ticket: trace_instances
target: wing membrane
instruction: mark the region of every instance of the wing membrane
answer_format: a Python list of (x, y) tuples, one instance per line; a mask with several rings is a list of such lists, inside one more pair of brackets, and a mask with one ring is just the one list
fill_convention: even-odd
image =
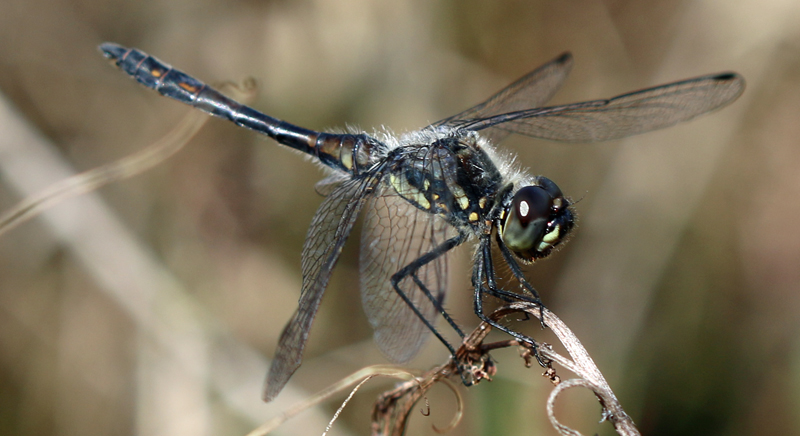
[[(471, 108), (433, 124), (433, 126), (448, 125), (458, 126), (466, 120), (484, 119), (500, 114), (519, 111), (543, 105), (552, 98), (565, 81), (573, 65), (573, 60), (570, 53), (564, 53), (558, 57), (524, 76), (506, 87), (485, 101)], [(494, 143), (498, 142), (511, 132), (501, 129), (490, 129), (482, 133)]]
[[(374, 330), (374, 338), (381, 351), (392, 360), (399, 363), (406, 362), (415, 356), (428, 337), (428, 329), (391, 286), (391, 277), (401, 269), (454, 235), (455, 231), (441, 218), (418, 209), (387, 187), (382, 194), (371, 199), (367, 208), (362, 236), (360, 265), (362, 301), (365, 312)], [(439, 312), (414, 280), (414, 276), (427, 288), (438, 302), (443, 302), (447, 285), (447, 257), (443, 255), (418, 268), (415, 275), (404, 278), (398, 285), (428, 321), (433, 325)]]
[(691, 119), (724, 106), (735, 100), (744, 91), (744, 80), (733, 72), (677, 82), (622, 95), (606, 100), (599, 100), (554, 107), (528, 109), (476, 120), (464, 124), (463, 128), (476, 131), (491, 128), (550, 140), (574, 142), (587, 142), (617, 139), (666, 127)]
[(322, 297), (345, 242), (351, 231), (359, 212), (364, 204), (369, 185), (375, 182), (373, 178), (348, 180), (337, 186), (321, 204), (312, 221), (303, 249), (301, 266), (303, 277), (303, 283), (298, 308), (281, 334), (274, 359), (270, 368), (264, 388), (264, 401), (270, 401), (275, 398), (301, 363), (303, 352), (311, 325), (316, 315)]

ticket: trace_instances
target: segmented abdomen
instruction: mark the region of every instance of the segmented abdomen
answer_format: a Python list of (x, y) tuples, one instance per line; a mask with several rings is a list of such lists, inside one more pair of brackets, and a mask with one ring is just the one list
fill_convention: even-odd
[(269, 116), (227, 97), (204, 83), (170, 66), (138, 49), (127, 48), (111, 43), (104, 43), (99, 47), (103, 54), (119, 68), (143, 85), (155, 90), (161, 94), (194, 107), (212, 115), (227, 119), (238, 125), (266, 135), (282, 144), (317, 157), (326, 165), (356, 175), (368, 165), (370, 160), (369, 156), (378, 141), (365, 134), (335, 134), (323, 133), (303, 128)]

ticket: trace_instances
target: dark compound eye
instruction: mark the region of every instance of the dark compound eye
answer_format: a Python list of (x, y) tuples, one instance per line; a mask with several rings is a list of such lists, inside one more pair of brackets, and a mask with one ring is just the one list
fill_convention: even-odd
[(560, 189), (553, 181), (546, 177), (540, 176), (537, 180), (537, 184), (546, 191), (550, 195), (552, 199), (555, 199), (563, 197), (563, 195)]
[(521, 189), (516, 193), (513, 199), (514, 213), (520, 224), (523, 228), (527, 227), (530, 223), (544, 219), (545, 221), (549, 217), (552, 198), (546, 190), (536, 186), (529, 186)]
[(555, 246), (562, 242), (573, 226), (573, 216), (568, 204), (557, 185), (545, 177), (541, 177), (536, 180), (537, 185), (524, 187), (515, 193), (511, 202), (507, 207), (501, 229), (501, 238), (506, 246), (524, 260), (530, 261), (547, 256)]
[(511, 206), (507, 212), (501, 235), (504, 243), (513, 251), (520, 253), (526, 253), (535, 249), (543, 239), (551, 212), (552, 200), (550, 195), (544, 188), (537, 186), (527, 186), (519, 190), (513, 197)]

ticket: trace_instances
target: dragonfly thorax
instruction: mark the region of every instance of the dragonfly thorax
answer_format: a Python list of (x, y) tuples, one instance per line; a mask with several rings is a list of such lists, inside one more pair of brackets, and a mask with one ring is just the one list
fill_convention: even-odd
[(404, 136), (397, 147), (391, 148), (385, 159), (388, 165), (386, 179), (393, 192), (417, 208), (442, 217), (451, 225), (457, 228), (465, 226), (476, 228), (484, 226), (485, 218), (494, 207), (494, 198), (503, 178), (484, 149), (477, 134), (466, 131), (425, 129)]
[(530, 262), (548, 256), (555, 247), (565, 240), (574, 225), (574, 215), (570, 208), (570, 204), (556, 184), (547, 178), (541, 176), (535, 179), (534, 185), (524, 186), (508, 197), (504, 203), (498, 222), (498, 228), (503, 243), (523, 261)]

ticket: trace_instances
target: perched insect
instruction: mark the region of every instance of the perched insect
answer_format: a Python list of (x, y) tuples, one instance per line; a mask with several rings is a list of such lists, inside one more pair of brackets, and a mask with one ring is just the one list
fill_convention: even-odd
[[(266, 115), (230, 99), (197, 80), (136, 49), (106, 43), (99, 46), (103, 54), (140, 83), (165, 95), (270, 137), (284, 145), (313, 156), (330, 169), (330, 175), (316, 186), (325, 198), (312, 220), (302, 252), (303, 282), (298, 309), (284, 329), (265, 385), (264, 400), (274, 399), (300, 364), (310, 329), (335, 264), (361, 210), (365, 211), (361, 244), (360, 273), (362, 301), (379, 347), (392, 361), (406, 362), (418, 352), (430, 331), (454, 354), (454, 348), (433, 325), (440, 314), (461, 337), (464, 333), (443, 308), (446, 291), (446, 254), (469, 239), (476, 241), (472, 282), (474, 289), (474, 309), (479, 318), (535, 347), (535, 341), (485, 317), (482, 298), (487, 294), (507, 301), (520, 300), (541, 303), (519, 267), (549, 255), (568, 235), (574, 224), (570, 201), (550, 178), (528, 175), (495, 151), (495, 145), (510, 133), (566, 142), (585, 142), (611, 140), (670, 126), (729, 104), (744, 91), (744, 79), (735, 73), (710, 75), (664, 85), (611, 98), (553, 107), (539, 107), (550, 99), (565, 80), (573, 62), (568, 52), (517, 80), (481, 104), (419, 130), (396, 137), (386, 132), (332, 134), (304, 129)], [(515, 292), (498, 287), (491, 245), (495, 243), (522, 291)]]

